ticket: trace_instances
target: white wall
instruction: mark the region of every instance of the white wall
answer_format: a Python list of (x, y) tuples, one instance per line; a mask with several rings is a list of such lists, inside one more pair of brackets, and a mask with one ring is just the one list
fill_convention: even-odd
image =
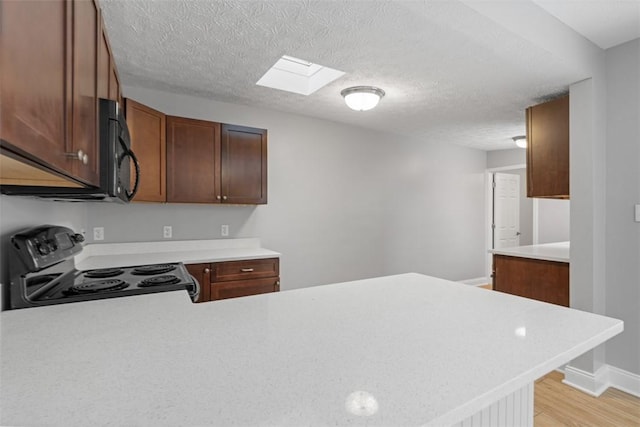
[(537, 219), (538, 223), (537, 230), (537, 243), (539, 244), (568, 241), (570, 240), (570, 200), (552, 199), (537, 199)]
[(174, 240), (220, 238), (220, 224), (230, 224), (230, 237), (261, 237), (264, 246), (281, 253), (282, 290), (408, 271), (416, 271), (456, 280), (483, 276), (483, 178), (486, 156), (483, 151), (407, 139), (398, 136), (290, 114), (223, 103), (201, 98), (125, 86), (125, 95), (168, 114), (266, 128), (269, 133), (269, 201), (267, 205), (254, 207), (180, 204), (153, 204), (133, 203), (128, 206), (88, 203), (88, 227), (105, 226), (105, 242), (161, 240), (162, 225), (173, 225)]
[(640, 202), (640, 38), (606, 51), (607, 69), (607, 88), (606, 207), (606, 315), (625, 320), (625, 331), (606, 343), (606, 363), (640, 375), (640, 223), (633, 222), (634, 205)]
[(484, 173), (486, 161), (485, 153), (454, 146), (424, 144), (420, 141), (411, 141), (394, 147), (385, 161), (389, 174), (389, 192), (382, 202), (386, 209), (383, 227), (385, 234), (383, 244), (385, 259), (386, 273), (391, 274), (412, 271), (455, 280), (484, 277), (485, 236)]
[[(501, 167), (517, 165), (526, 165), (526, 149), (520, 148), (513, 148), (515, 149), (495, 150), (487, 152), (487, 169), (497, 168)], [(523, 111), (523, 122), (525, 120)]]
[[(605, 64), (603, 53), (601, 62), (594, 64), (593, 77), (570, 86), (570, 150), (571, 224), (570, 307), (599, 314), (605, 314), (606, 288), (605, 266), (606, 260), (605, 237), (606, 233), (605, 212), (606, 205), (605, 192), (606, 108)], [(602, 345), (572, 361), (571, 366), (593, 374), (606, 363), (605, 346)]]

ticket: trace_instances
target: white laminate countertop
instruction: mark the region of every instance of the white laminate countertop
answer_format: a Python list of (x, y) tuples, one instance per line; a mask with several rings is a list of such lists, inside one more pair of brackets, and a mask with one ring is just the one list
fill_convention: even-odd
[(153, 264), (179, 262), (189, 264), (280, 257), (281, 254), (261, 247), (259, 238), (244, 238), (242, 239), (229, 239), (147, 242), (91, 244), (86, 245), (81, 253), (75, 257), (75, 267), (80, 270)]
[(282, 426), (327, 425), (409, 426), (453, 424), (498, 400), (623, 331), (623, 323), (619, 320), (413, 273), (192, 305), (185, 291), (178, 291), (1, 312), (1, 425), (53, 425)]
[(570, 263), (570, 242), (566, 242), (562, 242), (552, 243), (533, 245), (513, 247), (499, 249), (489, 250), (490, 253), (501, 255), (536, 259)]

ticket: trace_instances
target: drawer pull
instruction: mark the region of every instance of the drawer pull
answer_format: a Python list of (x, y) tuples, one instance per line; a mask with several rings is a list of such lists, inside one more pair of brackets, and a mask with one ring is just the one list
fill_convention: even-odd
[(243, 268), (242, 267), (241, 272), (246, 273), (252, 272), (255, 270), (252, 268)]

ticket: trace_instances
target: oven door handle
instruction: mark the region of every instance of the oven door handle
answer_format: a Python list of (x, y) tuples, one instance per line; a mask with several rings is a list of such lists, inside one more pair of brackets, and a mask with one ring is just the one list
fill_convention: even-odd
[(191, 278), (193, 282), (193, 286), (194, 288), (192, 292), (188, 292), (192, 300), (192, 302), (196, 302), (198, 299), (200, 294), (201, 288), (201, 287), (198, 281), (194, 276), (190, 275)]

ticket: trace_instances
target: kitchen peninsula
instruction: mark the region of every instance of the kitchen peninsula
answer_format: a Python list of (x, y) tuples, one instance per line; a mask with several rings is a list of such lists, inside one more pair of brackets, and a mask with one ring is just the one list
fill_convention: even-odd
[(493, 290), (560, 305), (568, 307), (570, 303), (569, 296), (569, 278), (570, 242), (562, 242), (503, 248), (489, 251), (493, 256)]
[(2, 409), (0, 423), (6, 425), (296, 425), (453, 425), (472, 420), (475, 426), (498, 422), (502, 425), (533, 425), (533, 381), (623, 331), (623, 321), (412, 273), (192, 305), (185, 291), (178, 291), (1, 312), (2, 352)]

